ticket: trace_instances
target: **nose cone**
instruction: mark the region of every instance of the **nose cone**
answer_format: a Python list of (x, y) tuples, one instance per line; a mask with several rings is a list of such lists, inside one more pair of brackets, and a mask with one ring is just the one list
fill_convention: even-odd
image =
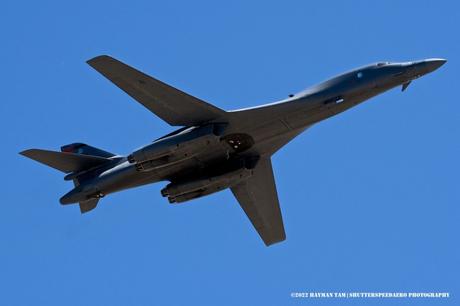
[(427, 59), (413, 62), (409, 62), (406, 66), (406, 70), (405, 74), (404, 74), (407, 80), (404, 80), (407, 82), (415, 79), (432, 72), (434, 71), (446, 63), (446, 59), (436, 58), (429, 58), (431, 59)]
[(430, 58), (432, 59), (427, 59), (423, 61), (424, 66), (427, 71), (427, 73), (431, 72), (437, 69), (447, 62), (447, 60), (439, 58)]

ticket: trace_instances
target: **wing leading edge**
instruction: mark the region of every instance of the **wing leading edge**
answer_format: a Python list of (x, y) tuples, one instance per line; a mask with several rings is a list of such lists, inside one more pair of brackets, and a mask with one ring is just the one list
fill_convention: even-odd
[(231, 188), (232, 192), (238, 201), (240, 205), (267, 246), (282, 241), (286, 239), (280, 207), (270, 158), (261, 158), (255, 167), (253, 176), (241, 183)]
[(172, 126), (188, 126), (195, 125), (219, 118), (225, 118), (226, 112), (210, 104), (177, 89), (147, 75), (107, 55), (102, 55), (89, 60), (87, 63), (121, 89), (152, 112)]

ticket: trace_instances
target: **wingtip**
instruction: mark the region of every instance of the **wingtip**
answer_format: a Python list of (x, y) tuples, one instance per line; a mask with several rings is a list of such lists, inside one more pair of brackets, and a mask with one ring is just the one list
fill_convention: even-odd
[(24, 150), (20, 152), (19, 153), (19, 154), (24, 156), (26, 157), (30, 157), (30, 155), (34, 153), (37, 149), (27, 149), (25, 150)]
[(96, 63), (102, 61), (111, 60), (115, 60), (111, 56), (103, 54), (92, 58), (85, 62), (91, 66)]
[(284, 232), (283, 234), (278, 237), (273, 237), (273, 238), (269, 240), (263, 239), (265, 246), (269, 247), (270, 246), (280, 243), (286, 240), (286, 236)]

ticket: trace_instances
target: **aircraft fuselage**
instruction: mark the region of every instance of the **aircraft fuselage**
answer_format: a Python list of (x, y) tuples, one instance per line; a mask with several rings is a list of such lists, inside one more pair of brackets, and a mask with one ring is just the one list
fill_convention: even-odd
[[(140, 163), (129, 161), (127, 157), (119, 159), (112, 167), (105, 169), (70, 192), (61, 199), (62, 203), (75, 203), (94, 196), (99, 197), (125, 189), (165, 180), (184, 180), (193, 176), (208, 176), (213, 173), (229, 171), (242, 165), (249, 159), (272, 154), (283, 145), (311, 125), (342, 112), (394, 87), (402, 85), (406, 87), (413, 80), (436, 69), (446, 61), (439, 59), (430, 59), (421, 61), (397, 63), (378, 63), (352, 70), (303, 91), (284, 100), (266, 105), (229, 112), (229, 118), (224, 122), (217, 119), (204, 125), (218, 125), (221, 131), (215, 135), (218, 140), (211, 144), (196, 147), (190, 156), (171, 161), (165, 159), (151, 165), (144, 165), (144, 170)], [(249, 142), (243, 150), (233, 148), (234, 143), (246, 137)], [(181, 129), (171, 135), (179, 134), (185, 129)], [(164, 137), (153, 143), (164, 141)]]
[(27, 149), (20, 154), (66, 173), (64, 180), (73, 180), (75, 187), (60, 199), (61, 204), (79, 203), (81, 213), (86, 213), (96, 208), (101, 197), (125, 189), (161, 181), (170, 181), (160, 192), (171, 203), (181, 203), (229, 188), (267, 247), (286, 238), (271, 160), (271, 156), (308, 127), (357, 105), (372, 97), (400, 85), (404, 91), (412, 80), (435, 70), (447, 61), (440, 59), (429, 59), (420, 61), (396, 63), (378, 63), (358, 68), (311, 87), (282, 101), (255, 107), (231, 111), (225, 111), (207, 102), (183, 92), (107, 55), (102, 55), (89, 60), (88, 64), (154, 114), (172, 126), (183, 127), (134, 151), (127, 156), (122, 156), (82, 143), (74, 143), (61, 147), (61, 152), (39, 149)]

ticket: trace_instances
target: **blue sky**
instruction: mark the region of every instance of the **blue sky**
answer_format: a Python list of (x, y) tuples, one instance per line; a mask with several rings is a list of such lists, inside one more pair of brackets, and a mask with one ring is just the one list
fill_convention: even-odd
[[(0, 305), (253, 305), (360, 304), (403, 304), (404, 300), (310, 300), (289, 298), (292, 291), (448, 291), (454, 296), (447, 300), (412, 300), (412, 304), (458, 304), (460, 257), (458, 238), (460, 214), (459, 157), (460, 108), (458, 94), (460, 41), (458, 36), (460, 9), (457, 1), (243, 1), (220, 2), (212, 1), (93, 1), (6, 1), (2, 3), (0, 12), (2, 101), (0, 107), (2, 138), (2, 212), (0, 216)], [(97, 209), (82, 217), (77, 206), (61, 207), (57, 199), (73, 187), (58, 172), (17, 155), (19, 151), (32, 147), (58, 149), (61, 145), (80, 141), (124, 155), (173, 129), (92, 70), (84, 61), (101, 54), (110, 54), (168, 83), (225, 109), (236, 109), (274, 101), (349, 69), (379, 60), (409, 60), (443, 56), (449, 62), (434, 73), (417, 80), (402, 94), (398, 88), (375, 98), (347, 112), (323, 122), (301, 135), (272, 157), (288, 239), (267, 249), (228, 190), (178, 206), (171, 206), (158, 194), (163, 184), (151, 185), (105, 197)]]

